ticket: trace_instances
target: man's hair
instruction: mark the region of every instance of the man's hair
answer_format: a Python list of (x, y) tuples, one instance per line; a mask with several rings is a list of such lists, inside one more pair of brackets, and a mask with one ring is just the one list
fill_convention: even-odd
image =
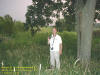
[(53, 29), (56, 29), (56, 32), (57, 30), (56, 26), (53, 26)]

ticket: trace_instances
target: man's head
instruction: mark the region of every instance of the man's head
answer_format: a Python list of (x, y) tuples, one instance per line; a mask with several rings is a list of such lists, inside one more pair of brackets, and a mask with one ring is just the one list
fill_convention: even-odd
[(57, 30), (54, 26), (52, 32), (54, 36), (56, 35), (57, 31)]

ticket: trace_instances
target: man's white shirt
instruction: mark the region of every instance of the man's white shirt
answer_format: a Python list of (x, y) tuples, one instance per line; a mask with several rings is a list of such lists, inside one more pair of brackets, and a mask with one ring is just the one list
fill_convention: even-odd
[[(50, 42), (50, 51), (57, 51), (58, 52), (60, 48), (60, 44), (62, 43), (62, 39), (61, 38), (57, 33), (55, 37), (52, 35), (49, 42)], [(52, 48), (53, 48), (53, 49), (52, 50)]]

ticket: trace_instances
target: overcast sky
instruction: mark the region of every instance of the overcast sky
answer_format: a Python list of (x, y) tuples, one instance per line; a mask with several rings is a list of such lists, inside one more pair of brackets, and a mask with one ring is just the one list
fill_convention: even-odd
[(3, 16), (7, 14), (11, 15), (13, 18), (13, 19), (18, 20), (25, 22), (25, 14), (27, 10), (27, 6), (31, 4), (32, 2), (32, 0), (0, 0), (0, 16)]

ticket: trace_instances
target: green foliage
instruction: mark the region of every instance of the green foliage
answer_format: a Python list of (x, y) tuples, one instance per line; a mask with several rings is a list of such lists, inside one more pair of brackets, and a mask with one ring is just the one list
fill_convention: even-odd
[[(47, 22), (47, 24), (52, 22), (49, 17), (51, 17), (49, 16), (53, 13), (50, 11), (52, 9), (48, 7), (51, 5), (52, 1), (50, 0), (46, 1), (48, 0), (42, 0), (44, 1), (38, 0), (33, 0), (33, 4), (29, 6), (28, 5), (28, 10), (26, 14), (26, 25), (29, 27), (34, 30), (35, 29), (32, 27), (36, 27), (40, 25), (41, 26), (45, 25)], [(46, 19), (45, 20), (45, 18), (46, 18)]]
[(12, 34), (14, 30), (13, 31), (14, 27), (14, 22), (11, 16), (9, 15), (5, 15), (4, 17), (0, 17), (0, 33), (8, 34)]
[(5, 40), (9, 39), (9, 35), (13, 37), (18, 33), (16, 32), (24, 32), (25, 30), (24, 25), (25, 24), (19, 21), (14, 21), (10, 15), (5, 15), (4, 17), (0, 17), (0, 43), (3, 39), (7, 39)]
[(19, 21), (16, 21), (14, 25), (15, 32), (23, 32), (25, 30), (24, 25), (25, 24)]
[[(36, 36), (32, 37), (35, 38), (33, 40), (35, 44), (42, 45), (47, 45), (47, 43), (48, 33), (44, 33), (40, 34), (42, 33), (38, 33), (34, 35)], [(41, 38), (41, 39), (40, 40), (40, 38)]]
[[(34, 36), (34, 37), (31, 36), (30, 31), (26, 32), (17, 32), (15, 36), (10, 36), (10, 39), (8, 40), (4, 40), (4, 41), (0, 43), (0, 60), (4, 62), (4, 66), (14, 66), (19, 67), (17, 66), (23, 67), (36, 66), (37, 68), (37, 70), (31, 74), (29, 71), (29, 75), (38, 75), (39, 64), (43, 64), (42, 65), (41, 75), (50, 75), (48, 74), (55, 75), (73, 75), (84, 75), (85, 69), (81, 67), (82, 66), (78, 63), (75, 67), (74, 64), (74, 63), (76, 59), (77, 51), (76, 46), (77, 48), (77, 36), (76, 32), (67, 32), (69, 31), (58, 32), (59, 35), (61, 35), (63, 43), (63, 54), (61, 56), (61, 70), (59, 72), (56, 70), (52, 71), (52, 72), (47, 70), (47, 69), (50, 65), (49, 60), (49, 46), (47, 44), (47, 38), (50, 34), (51, 36), (51, 31), (52, 27), (43, 27), (42, 29), (41, 27), (41, 32), (37, 32)], [(99, 74), (100, 60), (99, 62), (100, 54), (99, 56), (100, 49), (99, 44), (100, 46), (100, 38), (93, 38), (92, 55), (92, 60), (90, 66), (90, 72), (87, 72), (87, 75), (99, 75)], [(23, 74), (26, 72), (21, 72), (21, 74), (20, 75), (23, 73)], [(28, 73), (24, 74), (27, 75), (27, 74)]]
[(28, 32), (18, 32), (13, 36), (11, 37), (15, 39), (12, 40), (14, 41), (14, 45), (19, 46), (20, 47), (21, 45), (21, 47), (25, 45), (29, 45), (33, 43), (33, 39), (30, 33)]
[[(63, 4), (61, 0), (57, 0), (57, 2), (52, 0), (32, 0), (32, 5), (28, 6), (28, 10), (26, 14), (26, 25), (25, 23), (26, 30), (27, 28), (31, 29), (31, 30), (33, 33), (38, 31), (36, 30), (35, 32), (34, 27), (36, 27), (38, 28), (40, 25), (40, 27), (42, 26), (46, 26), (52, 23), (53, 22), (51, 17), (59, 17), (59, 14), (62, 9)], [(53, 12), (55, 11), (58, 13)]]
[(30, 26), (34, 26), (41, 25), (39, 26), (48, 25), (48, 24), (53, 22), (51, 20), (50, 17), (56, 15), (53, 11), (56, 10), (57, 11), (63, 9), (61, 8), (62, 4), (61, 0), (60, 0), (56, 2), (51, 0), (42, 0), (44, 1), (38, 0), (33, 0), (33, 2), (32, 0), (33, 4), (29, 6), (28, 5), (28, 10), (26, 14), (26, 23), (32, 25)]

